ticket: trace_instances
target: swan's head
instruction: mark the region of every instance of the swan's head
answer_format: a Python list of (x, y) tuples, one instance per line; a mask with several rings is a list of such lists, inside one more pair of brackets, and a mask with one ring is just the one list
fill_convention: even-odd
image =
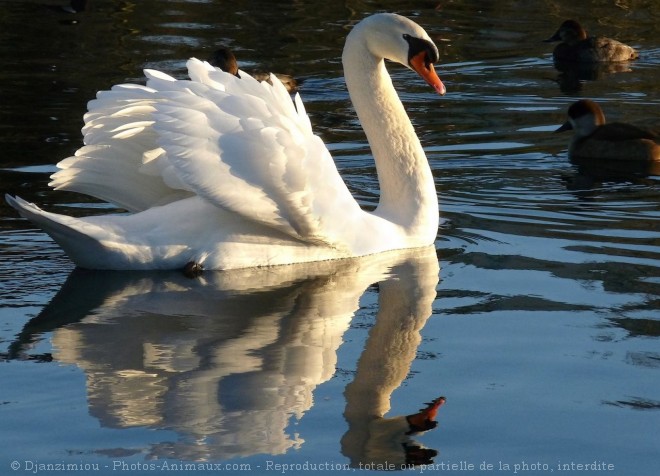
[(437, 48), (424, 29), (410, 19), (399, 15), (387, 13), (379, 13), (366, 18), (356, 25), (349, 36), (354, 35), (361, 35), (369, 51), (375, 56), (399, 63), (411, 69), (417, 73), (442, 96), (447, 90), (435, 71), (433, 64), (439, 60), (439, 54)]

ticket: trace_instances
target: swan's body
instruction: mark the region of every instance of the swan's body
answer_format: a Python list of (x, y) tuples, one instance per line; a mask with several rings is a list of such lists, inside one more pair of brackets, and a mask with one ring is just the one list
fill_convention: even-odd
[(121, 85), (100, 93), (90, 104), (83, 131), (86, 145), (58, 165), (61, 170), (52, 176), (52, 187), (85, 193), (126, 208), (130, 214), (75, 218), (46, 212), (18, 198), (6, 197), (19, 212), (49, 233), (79, 266), (96, 269), (176, 269), (192, 261), (212, 270), (285, 264), (342, 258), (428, 245), (434, 242), (438, 226), (438, 206), (433, 177), (423, 150), (385, 69), (383, 57), (410, 66), (442, 95), (445, 89), (430, 64), (438, 60), (437, 50), (424, 30), (413, 22), (397, 15), (377, 14), (357, 24), (347, 38), (343, 59), (347, 86), (373, 152), (381, 189), (380, 203), (373, 212), (363, 211), (348, 191), (324, 143), (314, 134), (300, 98), (296, 95), (295, 106), (283, 86), (275, 78), (273, 87), (244, 75), (240, 79), (193, 58), (187, 63), (191, 80), (176, 80), (160, 72), (146, 70), (147, 86)]

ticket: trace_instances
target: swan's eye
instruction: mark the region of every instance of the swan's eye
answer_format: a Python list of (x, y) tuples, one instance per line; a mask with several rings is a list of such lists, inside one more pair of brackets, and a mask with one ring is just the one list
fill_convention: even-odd
[(438, 55), (435, 46), (427, 40), (419, 38), (413, 37), (407, 34), (403, 34), (403, 37), (409, 45), (408, 56), (409, 63), (412, 58), (417, 56), (421, 53), (424, 53), (424, 63), (428, 70), (429, 66), (438, 61)]

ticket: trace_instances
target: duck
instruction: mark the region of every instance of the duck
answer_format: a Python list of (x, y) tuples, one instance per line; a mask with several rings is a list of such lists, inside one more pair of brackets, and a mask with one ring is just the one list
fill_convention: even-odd
[(21, 215), (46, 231), (79, 268), (117, 270), (183, 269), (193, 263), (208, 271), (283, 265), (349, 258), (433, 245), (438, 232), (439, 208), (433, 175), (422, 145), (396, 92), (384, 60), (400, 63), (418, 74), (440, 96), (447, 92), (434, 67), (440, 53), (426, 31), (411, 19), (392, 13), (378, 13), (362, 19), (347, 35), (342, 55), (346, 87), (372, 152), (380, 189), (378, 205), (372, 210), (363, 210), (347, 188), (325, 144), (314, 132), (299, 93), (292, 98), (275, 76), (272, 86), (245, 75), (240, 78), (193, 57), (186, 63), (189, 79), (177, 79), (161, 71), (145, 69), (146, 85), (122, 84), (100, 92), (88, 105), (83, 131), (84, 144), (73, 156), (60, 161), (49, 185), (56, 190), (74, 191), (96, 197), (127, 212), (77, 218), (46, 211), (19, 197), (6, 194), (6, 201)]
[(611, 161), (629, 161), (652, 162), (660, 161), (660, 147), (657, 134), (626, 123), (606, 123), (605, 116), (600, 106), (592, 100), (582, 99), (573, 103), (568, 109), (568, 120), (554, 132), (560, 132), (568, 130), (575, 130), (574, 134), (569, 145), (569, 156), (577, 158), (610, 160)]
[[(208, 61), (212, 66), (217, 67), (240, 78), (240, 74), (237, 60), (233, 52), (227, 48), (219, 48), (213, 52)], [(276, 73), (252, 72), (251, 75), (259, 81), (265, 81), (272, 84), (270, 77), (272, 73), (280, 80), (289, 93), (294, 92), (298, 89), (298, 83), (292, 76), (284, 74)]]
[(639, 55), (635, 49), (616, 40), (604, 37), (590, 37), (580, 23), (574, 20), (565, 20), (554, 35), (543, 42), (553, 42), (562, 41), (554, 48), (553, 57), (556, 62), (572, 62), (585, 63), (618, 62), (628, 61), (637, 59)]
[(238, 62), (233, 52), (227, 48), (219, 48), (212, 53), (208, 61), (212, 66), (217, 67), (239, 78), (241, 77), (239, 71)]

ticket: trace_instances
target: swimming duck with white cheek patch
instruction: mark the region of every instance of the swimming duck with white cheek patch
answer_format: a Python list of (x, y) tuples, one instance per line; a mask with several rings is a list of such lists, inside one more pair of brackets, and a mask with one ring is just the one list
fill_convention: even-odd
[(589, 63), (630, 61), (638, 58), (639, 54), (635, 49), (616, 40), (604, 37), (589, 37), (583, 27), (576, 20), (565, 20), (554, 35), (543, 42), (562, 42), (554, 48), (553, 57), (556, 62), (578, 62)]
[(651, 162), (660, 161), (660, 147), (657, 134), (637, 127), (633, 125), (619, 122), (607, 123), (602, 109), (594, 102), (584, 98), (572, 104), (568, 110), (568, 121), (554, 132), (558, 132), (573, 129), (575, 133), (569, 145), (569, 153), (571, 157), (628, 161), (640, 161)]

